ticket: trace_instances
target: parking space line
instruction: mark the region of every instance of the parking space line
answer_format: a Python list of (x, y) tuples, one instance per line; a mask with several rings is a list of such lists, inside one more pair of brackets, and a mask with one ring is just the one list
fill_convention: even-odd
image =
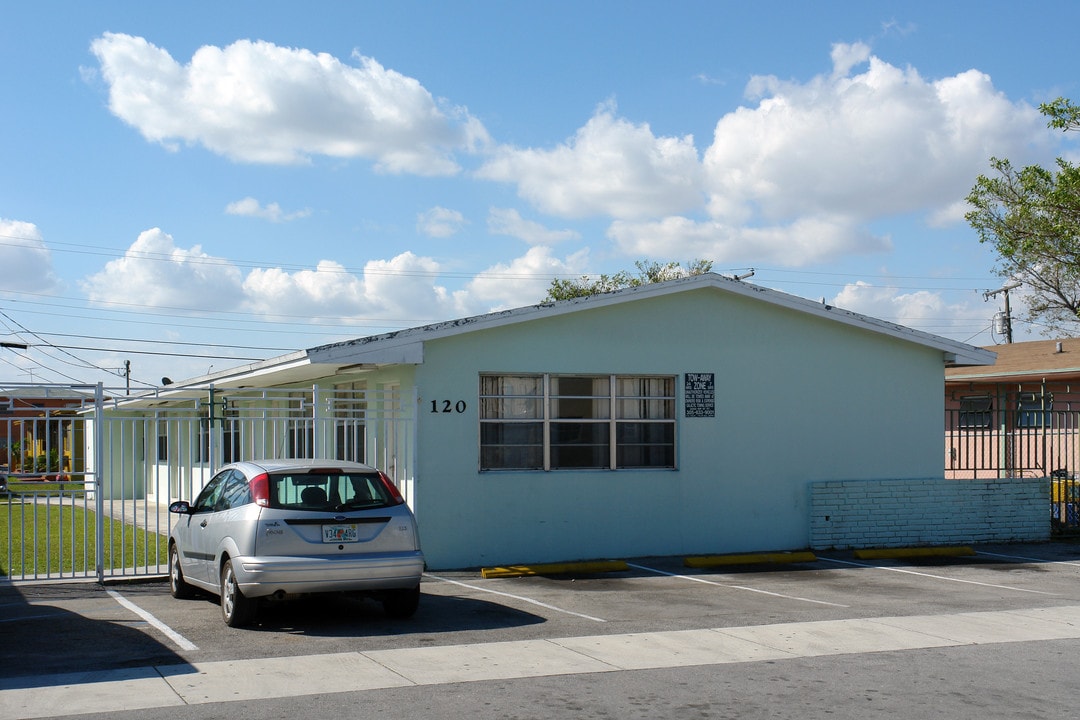
[(746, 591), (766, 595), (787, 599), (834, 607), (847, 608), (851, 606), (778, 593), (745, 586), (722, 583), (688, 575), (673, 573), (632, 563), (628, 563), (630, 567), (653, 573), (715, 586)]
[(607, 622), (603, 619), (576, 612), (567, 610), (529, 598), (504, 592), (494, 590), (446, 578), (425, 573), (424, 577), (492, 594), (510, 598), (558, 612), (597, 622)]
[(196, 645), (149, 613), (125, 598), (114, 590), (110, 589), (106, 592), (117, 601), (120, 605), (133, 612), (164, 634), (182, 650), (191, 651), (199, 649)]
[(1080, 562), (1075, 562), (1052, 560), (1048, 560), (1044, 558), (1035, 558), (1023, 556), (1019, 556), (981, 551), (976, 554), (1007, 559), (1020, 560), (1028, 562), (1034, 562), (1048, 564), (1066, 565), (1076, 567), (1080, 567)]
[(898, 568), (843, 560), (819, 556), (819, 560), (829, 562), (873, 569), (885, 570), (946, 581), (1020, 592), (1052, 596), (1057, 596), (1057, 593), (1020, 588), (1010, 586), (949, 577), (902, 568)]

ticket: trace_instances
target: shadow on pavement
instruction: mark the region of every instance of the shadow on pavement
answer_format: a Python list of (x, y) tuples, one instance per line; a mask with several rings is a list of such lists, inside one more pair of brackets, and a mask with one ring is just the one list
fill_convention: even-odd
[[(50, 681), (47, 676), (62, 674), (89, 674), (156, 665), (187, 665), (186, 661), (171, 648), (141, 629), (147, 624), (114, 601), (102, 586), (90, 584), (68, 584), (18, 585), (0, 581), (0, 689), (37, 687)], [(196, 671), (188, 665), (189, 672)]]

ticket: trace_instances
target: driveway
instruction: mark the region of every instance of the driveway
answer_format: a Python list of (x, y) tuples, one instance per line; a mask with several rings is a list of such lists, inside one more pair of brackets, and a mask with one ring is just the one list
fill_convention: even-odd
[[(861, 560), (848, 553), (820, 553), (816, 560), (795, 565), (754, 564), (709, 570), (689, 570), (679, 558), (638, 558), (616, 573), (483, 579), (476, 571), (427, 574), (420, 609), (411, 620), (389, 620), (375, 603), (344, 598), (311, 599), (266, 607), (252, 629), (229, 629), (222, 623), (215, 597), (181, 601), (170, 598), (166, 583), (0, 585), (0, 717), (61, 717), (77, 706), (84, 712), (106, 712), (338, 693), (401, 692), (408, 688), (556, 677), (605, 675), (682, 668), (771, 666), (776, 663), (900, 653), (909, 658), (925, 653), (1007, 647), (1045, 650), (1080, 637), (1080, 546), (1068, 543), (978, 547), (976, 556)], [(1050, 702), (1061, 689), (1047, 672), (1041, 702)]]

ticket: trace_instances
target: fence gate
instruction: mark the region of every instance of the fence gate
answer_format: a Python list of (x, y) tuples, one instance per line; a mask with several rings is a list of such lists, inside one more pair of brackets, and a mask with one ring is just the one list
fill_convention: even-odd
[(416, 395), (405, 397), (394, 387), (373, 391), (362, 388), (223, 389), (207, 387), (162, 388), (136, 397), (98, 385), (7, 385), (0, 388), (0, 577), (16, 580), (124, 577), (167, 574), (167, 539), (171, 522), (167, 504), (176, 499), (193, 499), (222, 465), (237, 460), (313, 457), (364, 462), (381, 468), (397, 483), (407, 501), (413, 502)]

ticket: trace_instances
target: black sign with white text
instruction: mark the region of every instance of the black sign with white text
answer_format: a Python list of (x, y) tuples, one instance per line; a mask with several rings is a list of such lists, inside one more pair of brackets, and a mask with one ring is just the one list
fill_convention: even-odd
[(684, 410), (685, 417), (715, 417), (715, 381), (713, 373), (685, 373), (684, 378)]

